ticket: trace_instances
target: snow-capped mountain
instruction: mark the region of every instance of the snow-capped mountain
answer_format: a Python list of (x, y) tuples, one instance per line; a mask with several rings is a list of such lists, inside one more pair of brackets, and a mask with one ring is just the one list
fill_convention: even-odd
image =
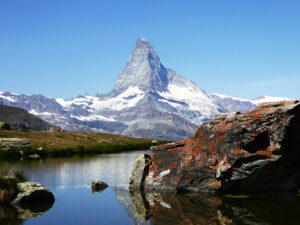
[(270, 102), (283, 101), (292, 100), (287, 98), (281, 97), (274, 97), (266, 96), (262, 96), (257, 98), (256, 98), (253, 100), (251, 102), (256, 105), (261, 104), (259, 103)]
[(256, 104), (249, 100), (245, 99), (237, 98), (220, 94), (212, 93), (211, 95), (215, 102), (228, 112), (234, 112), (238, 111), (242, 113), (243, 113), (251, 109), (255, 108)]
[(57, 98), (59, 99), (48, 98), (41, 95), (26, 96), (7, 92), (0, 92), (0, 104), (12, 106), (20, 107), (54, 125), (63, 124), (67, 130), (106, 132), (126, 135), (128, 136), (175, 140), (186, 138), (193, 134), (198, 125), (204, 121), (211, 119), (215, 114), (232, 111), (238, 111), (243, 112), (255, 107), (256, 102), (231, 97), (218, 94), (208, 94), (194, 83), (177, 74), (172, 70), (165, 67), (160, 61), (160, 59), (153, 47), (145, 38), (139, 38), (136, 43), (136, 47), (132, 52), (122, 74), (117, 77), (112, 91), (106, 95), (90, 96), (80, 96), (70, 99)]
[(256, 107), (258, 104), (266, 102), (270, 102), (283, 101), (290, 100), (290, 99), (282, 97), (277, 97), (263, 96), (256, 98), (252, 100), (245, 99), (233, 97), (221, 94), (212, 93), (211, 96), (215, 101), (215, 102), (228, 112), (234, 112), (238, 111), (242, 113), (243, 113)]

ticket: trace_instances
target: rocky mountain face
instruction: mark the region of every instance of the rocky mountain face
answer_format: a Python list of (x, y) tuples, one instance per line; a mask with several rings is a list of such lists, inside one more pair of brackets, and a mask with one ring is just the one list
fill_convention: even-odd
[(177, 74), (172, 70), (165, 67), (160, 61), (159, 57), (151, 44), (145, 38), (139, 38), (136, 43), (136, 47), (132, 52), (122, 74), (117, 77), (112, 91), (106, 95), (90, 96), (80, 96), (70, 99), (59, 99), (48, 98), (41, 95), (35, 95), (29, 96), (5, 92), (0, 92), (0, 104), (22, 108), (33, 114), (54, 125), (63, 124), (65, 129), (73, 131), (86, 131), (105, 132), (137, 137), (143, 137), (157, 139), (162, 139), (177, 140), (184, 139), (192, 135), (199, 124), (212, 118), (215, 114), (236, 111), (244, 112), (255, 107), (255, 104), (250, 101), (229, 97), (224, 98), (220, 95), (207, 93), (194, 83)]
[[(245, 113), (231, 113), (216, 115), (213, 120), (201, 124), (193, 138), (184, 141), (153, 147), (151, 161), (146, 163), (145, 159), (144, 167), (139, 169), (143, 171), (144, 177), (134, 176), (130, 178), (130, 189), (154, 189), (159, 190), (166, 189), (196, 191), (210, 191), (215, 192), (219, 191), (232, 192), (275, 191), (297, 191), (300, 187), (300, 167), (299, 163), (300, 157), (299, 147), (300, 141), (300, 101), (284, 101), (286, 102), (263, 103), (253, 110)], [(137, 177), (138, 181), (134, 182)]]

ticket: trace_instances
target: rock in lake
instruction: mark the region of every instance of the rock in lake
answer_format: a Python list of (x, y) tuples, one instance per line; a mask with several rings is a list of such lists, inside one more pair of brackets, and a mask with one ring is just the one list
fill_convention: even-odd
[(32, 154), (34, 155), (29, 155), (28, 158), (36, 159), (40, 158), (40, 155), (36, 154)]
[(23, 183), (18, 183), (18, 190), (19, 192), (17, 196), (12, 202), (14, 204), (18, 204), (22, 205), (23, 204), (42, 203), (54, 203), (55, 199), (52, 193), (45, 187), (39, 183), (37, 182), (21, 182)]
[[(221, 191), (227, 192), (250, 191), (297, 191), (300, 187), (300, 101), (286, 101), (284, 102), (263, 103), (253, 110), (242, 114), (238, 113), (231, 113), (216, 115), (213, 120), (204, 123), (199, 126), (193, 138), (184, 141), (153, 147), (151, 161), (148, 173), (141, 165), (132, 176), (132, 180), (139, 173), (139, 183), (130, 182), (137, 186), (141, 184), (146, 189), (167, 189), (191, 191), (210, 191), (214, 192)], [(145, 185), (141, 182), (145, 178)]]
[(96, 180), (98, 181), (93, 181), (92, 184), (92, 191), (95, 192), (100, 192), (107, 188), (109, 185), (104, 182), (100, 180)]
[(149, 168), (151, 160), (151, 157), (149, 156), (150, 155), (144, 154), (139, 157), (139, 158), (135, 160), (131, 174), (130, 180), (129, 183), (129, 189), (143, 189), (144, 187), (145, 177), (148, 173)]

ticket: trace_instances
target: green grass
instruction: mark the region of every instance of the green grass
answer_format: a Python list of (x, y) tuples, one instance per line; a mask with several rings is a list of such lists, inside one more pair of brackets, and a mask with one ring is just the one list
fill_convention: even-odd
[(69, 147), (61, 149), (51, 148), (45, 148), (42, 150), (38, 150), (33, 147), (12, 147), (8, 150), (0, 150), (0, 158), (16, 158), (27, 157), (30, 155), (38, 154), (41, 158), (50, 157), (59, 157), (70, 156), (76, 154), (97, 154), (118, 153), (127, 151), (144, 150), (150, 149), (151, 146), (167, 143), (166, 141), (159, 141), (156, 143), (149, 142), (131, 143), (120, 143), (122, 144), (106, 143), (96, 144), (88, 146), (84, 146), (78, 145), (80, 146)]
[(11, 202), (16, 196), (18, 192), (18, 184), (19, 182), (23, 182), (28, 180), (28, 178), (24, 173), (23, 171), (17, 170), (19, 171), (14, 171), (14, 177), (10, 177), (4, 176), (6, 177), (0, 177), (0, 203)]

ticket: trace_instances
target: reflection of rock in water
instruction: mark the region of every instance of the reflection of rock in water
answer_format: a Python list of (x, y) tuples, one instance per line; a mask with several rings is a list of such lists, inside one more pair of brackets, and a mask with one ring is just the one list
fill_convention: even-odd
[(137, 191), (132, 191), (131, 190), (130, 195), (132, 202), (132, 206), (137, 215), (141, 218), (146, 221), (151, 218), (150, 209), (149, 203), (147, 201), (144, 192), (143, 192), (139, 190), (135, 190)]
[(52, 207), (53, 203), (47, 204), (49, 203), (45, 204), (38, 204), (24, 205), (20, 206), (8, 204), (0, 204), (0, 224), (11, 225), (16, 225), (23, 224), (24, 221), (32, 217), (37, 217), (42, 215), (48, 210)]
[(18, 225), (23, 224), (23, 220), (19, 218), (18, 217), (18, 213), (17, 209), (10, 204), (0, 204), (0, 224), (11, 225)]
[(155, 224), (164, 224), (168, 225), (179, 224), (222, 224), (219, 220), (217, 210), (222, 201), (217, 196), (204, 196), (199, 194), (187, 195), (183, 195), (172, 193), (146, 193), (146, 198), (149, 202), (151, 214), (153, 215), (152, 219)]
[(137, 194), (133, 197), (132, 198), (132, 194), (130, 195), (128, 190), (124, 189), (120, 189), (116, 188), (115, 190), (116, 196), (117, 199), (120, 204), (124, 206), (127, 213), (131, 220), (132, 224), (137, 225), (149, 225), (153, 224), (151, 220), (150, 218), (149, 220), (150, 215), (149, 214), (149, 208), (148, 206), (148, 211), (144, 204), (144, 202), (142, 196)]
[(237, 199), (223, 198), (223, 205), (230, 206), (231, 212), (228, 212), (227, 216), (228, 215), (235, 219), (235, 221), (245, 221), (249, 223), (243, 223), (246, 224), (265, 224), (274, 224), (278, 225), (297, 224), (299, 220), (300, 206), (300, 199), (294, 194), (289, 195), (277, 193), (278, 194), (265, 194), (257, 195), (250, 199)]
[[(147, 192), (146, 194), (142, 194), (138, 191), (130, 194), (132, 201), (132, 205), (126, 207), (127, 209), (134, 210), (136, 214), (142, 218), (147, 218), (151, 215), (154, 224), (162, 224), (166, 225), (181, 224), (219, 224), (223, 225), (232, 224), (232, 225), (239, 224), (294, 224), (297, 219), (300, 203), (295, 196), (289, 198), (286, 196), (280, 199), (272, 197), (264, 196), (258, 196), (248, 199), (232, 199), (213, 194), (203, 194), (195, 193), (185, 194), (167, 193)], [(131, 214), (130, 218), (136, 217)], [(127, 204), (131, 201), (127, 200)]]

